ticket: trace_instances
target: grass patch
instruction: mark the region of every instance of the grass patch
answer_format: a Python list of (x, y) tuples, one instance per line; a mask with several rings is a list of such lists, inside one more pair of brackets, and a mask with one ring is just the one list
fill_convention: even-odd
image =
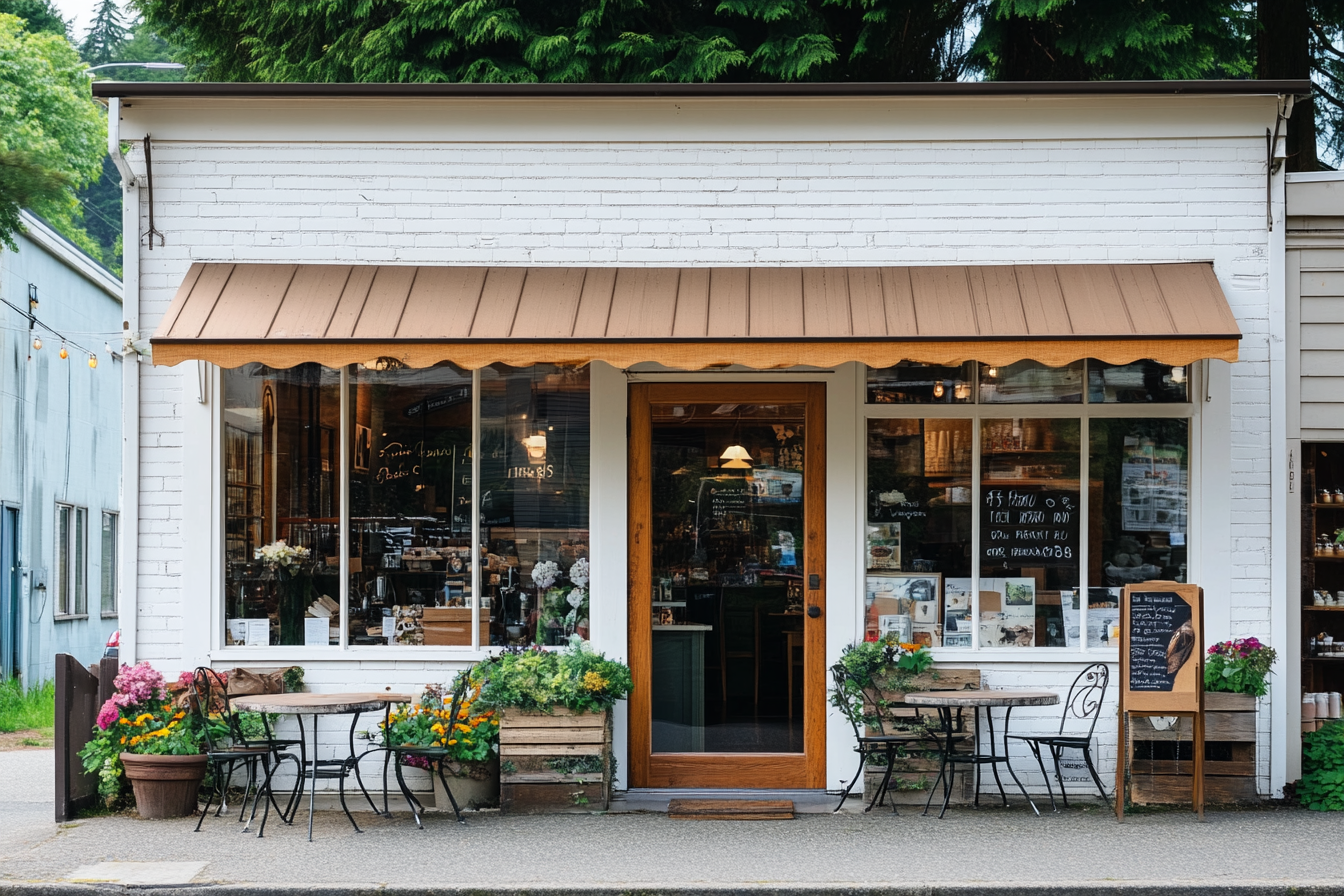
[(55, 717), (54, 694), (54, 682), (46, 682), (25, 692), (21, 683), (16, 679), (0, 680), (0, 732), (6, 733), (30, 729), (49, 729), (54, 727)]

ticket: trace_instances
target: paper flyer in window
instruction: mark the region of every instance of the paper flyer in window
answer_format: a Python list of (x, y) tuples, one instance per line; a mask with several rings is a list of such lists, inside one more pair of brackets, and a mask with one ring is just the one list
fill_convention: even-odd
[(1178, 447), (1158, 446), (1151, 441), (1126, 436), (1121, 474), (1122, 530), (1132, 532), (1185, 532), (1188, 488), (1184, 450)]

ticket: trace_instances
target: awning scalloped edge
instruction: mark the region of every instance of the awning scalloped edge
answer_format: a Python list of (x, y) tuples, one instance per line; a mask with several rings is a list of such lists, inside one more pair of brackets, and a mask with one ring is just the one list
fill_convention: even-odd
[(801, 341), (751, 339), (712, 342), (666, 341), (653, 342), (573, 341), (369, 341), (281, 340), (229, 341), (154, 339), (152, 356), (155, 366), (173, 366), (187, 360), (203, 360), (229, 369), (255, 362), (278, 369), (311, 362), (331, 368), (389, 358), (407, 367), (423, 368), (447, 361), (467, 370), (498, 364), (522, 368), (536, 364), (581, 365), (600, 360), (622, 369), (653, 361), (669, 368), (693, 370), (732, 365), (769, 369), (805, 366), (828, 368), (853, 361), (880, 368), (906, 361), (952, 366), (970, 360), (999, 366), (1030, 359), (1049, 366), (1060, 366), (1088, 357), (1116, 365), (1146, 359), (1178, 367), (1203, 359), (1238, 360), (1238, 337), (1187, 338), (1157, 339), (945, 340)]

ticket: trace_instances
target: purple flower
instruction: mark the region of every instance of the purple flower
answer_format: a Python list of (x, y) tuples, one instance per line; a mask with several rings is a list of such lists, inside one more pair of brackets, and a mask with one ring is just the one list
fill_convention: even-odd
[(161, 702), (167, 698), (164, 677), (147, 662), (140, 662), (134, 666), (122, 665), (121, 670), (113, 683), (118, 693), (114, 697), (118, 706), (124, 707), (156, 701)]

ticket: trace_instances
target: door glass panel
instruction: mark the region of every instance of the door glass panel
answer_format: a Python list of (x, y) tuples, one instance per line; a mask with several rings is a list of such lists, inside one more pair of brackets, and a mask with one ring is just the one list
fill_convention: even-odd
[(804, 444), (804, 404), (685, 403), (652, 405), (652, 750), (656, 753), (803, 752)]

